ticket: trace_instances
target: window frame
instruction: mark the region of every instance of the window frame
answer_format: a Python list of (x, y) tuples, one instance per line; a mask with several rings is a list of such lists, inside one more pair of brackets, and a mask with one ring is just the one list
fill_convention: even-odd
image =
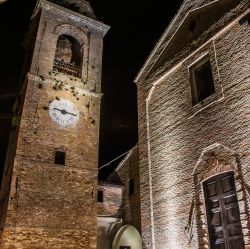
[[(194, 62), (188, 67), (189, 73), (190, 84), (191, 90), (192, 102), (192, 106), (196, 106), (197, 104), (202, 103), (211, 96), (212, 96), (216, 93), (216, 89), (215, 80), (213, 74), (213, 69), (210, 57), (208, 53), (207, 53)], [(198, 87), (196, 73), (196, 71), (208, 62), (209, 62), (210, 68), (211, 68), (212, 80), (213, 80), (212, 85), (213, 83), (214, 92), (213, 92), (205, 98), (201, 100), (199, 100)]]

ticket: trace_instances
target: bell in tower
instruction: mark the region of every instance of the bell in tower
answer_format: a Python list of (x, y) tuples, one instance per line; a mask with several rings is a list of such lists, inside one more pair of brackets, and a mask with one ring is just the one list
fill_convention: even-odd
[(16, 103), (16, 112), (20, 121), (16, 128), (12, 130), (10, 146), (4, 168), (4, 175), (1, 188), (3, 190), (1, 208), (1, 219), (2, 231), (1, 248), (31, 249), (40, 248), (52, 249), (71, 248), (79, 248), (92, 249), (96, 248), (96, 237), (97, 209), (96, 205), (100, 111), (102, 50), (103, 38), (109, 27), (97, 20), (88, 2), (77, 0), (60, 1), (54, 0), (49, 1), (39, 0), (31, 20), (30, 28), (25, 42), (27, 50), (20, 90), (20, 97)]

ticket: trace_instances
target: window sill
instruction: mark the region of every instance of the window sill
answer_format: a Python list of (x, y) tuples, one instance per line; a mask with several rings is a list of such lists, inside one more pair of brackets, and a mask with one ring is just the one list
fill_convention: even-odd
[(191, 119), (192, 118), (203, 111), (204, 111), (209, 107), (212, 105), (221, 101), (224, 99), (224, 96), (215, 92), (215, 93), (211, 95), (205, 99), (203, 101), (199, 102), (193, 106), (192, 107), (192, 115), (187, 119)]

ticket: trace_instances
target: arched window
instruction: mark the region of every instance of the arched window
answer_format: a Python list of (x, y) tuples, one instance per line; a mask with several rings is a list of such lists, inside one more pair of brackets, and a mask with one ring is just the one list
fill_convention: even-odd
[(68, 35), (60, 35), (58, 39), (54, 62), (54, 68), (52, 69), (77, 77), (81, 77), (81, 70), (82, 56), (81, 47), (78, 41), (72, 37)]

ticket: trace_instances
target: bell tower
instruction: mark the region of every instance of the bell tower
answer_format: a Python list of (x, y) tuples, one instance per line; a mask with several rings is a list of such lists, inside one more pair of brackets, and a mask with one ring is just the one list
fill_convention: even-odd
[(100, 115), (102, 50), (103, 38), (109, 27), (97, 20), (88, 2), (81, 0), (40, 0), (37, 5), (32, 18), (29, 32), (25, 43), (28, 49), (26, 63), (24, 63), (24, 71), (20, 97), (17, 101), (16, 114), (20, 121), (16, 128), (8, 153), (4, 173), (4, 179), (2, 184), (3, 206), (1, 215), (2, 233), (1, 248), (30, 249), (43, 248), (47, 249), (78, 248), (92, 249), (96, 248), (96, 227), (97, 213), (96, 202), (98, 163), (99, 129)]

